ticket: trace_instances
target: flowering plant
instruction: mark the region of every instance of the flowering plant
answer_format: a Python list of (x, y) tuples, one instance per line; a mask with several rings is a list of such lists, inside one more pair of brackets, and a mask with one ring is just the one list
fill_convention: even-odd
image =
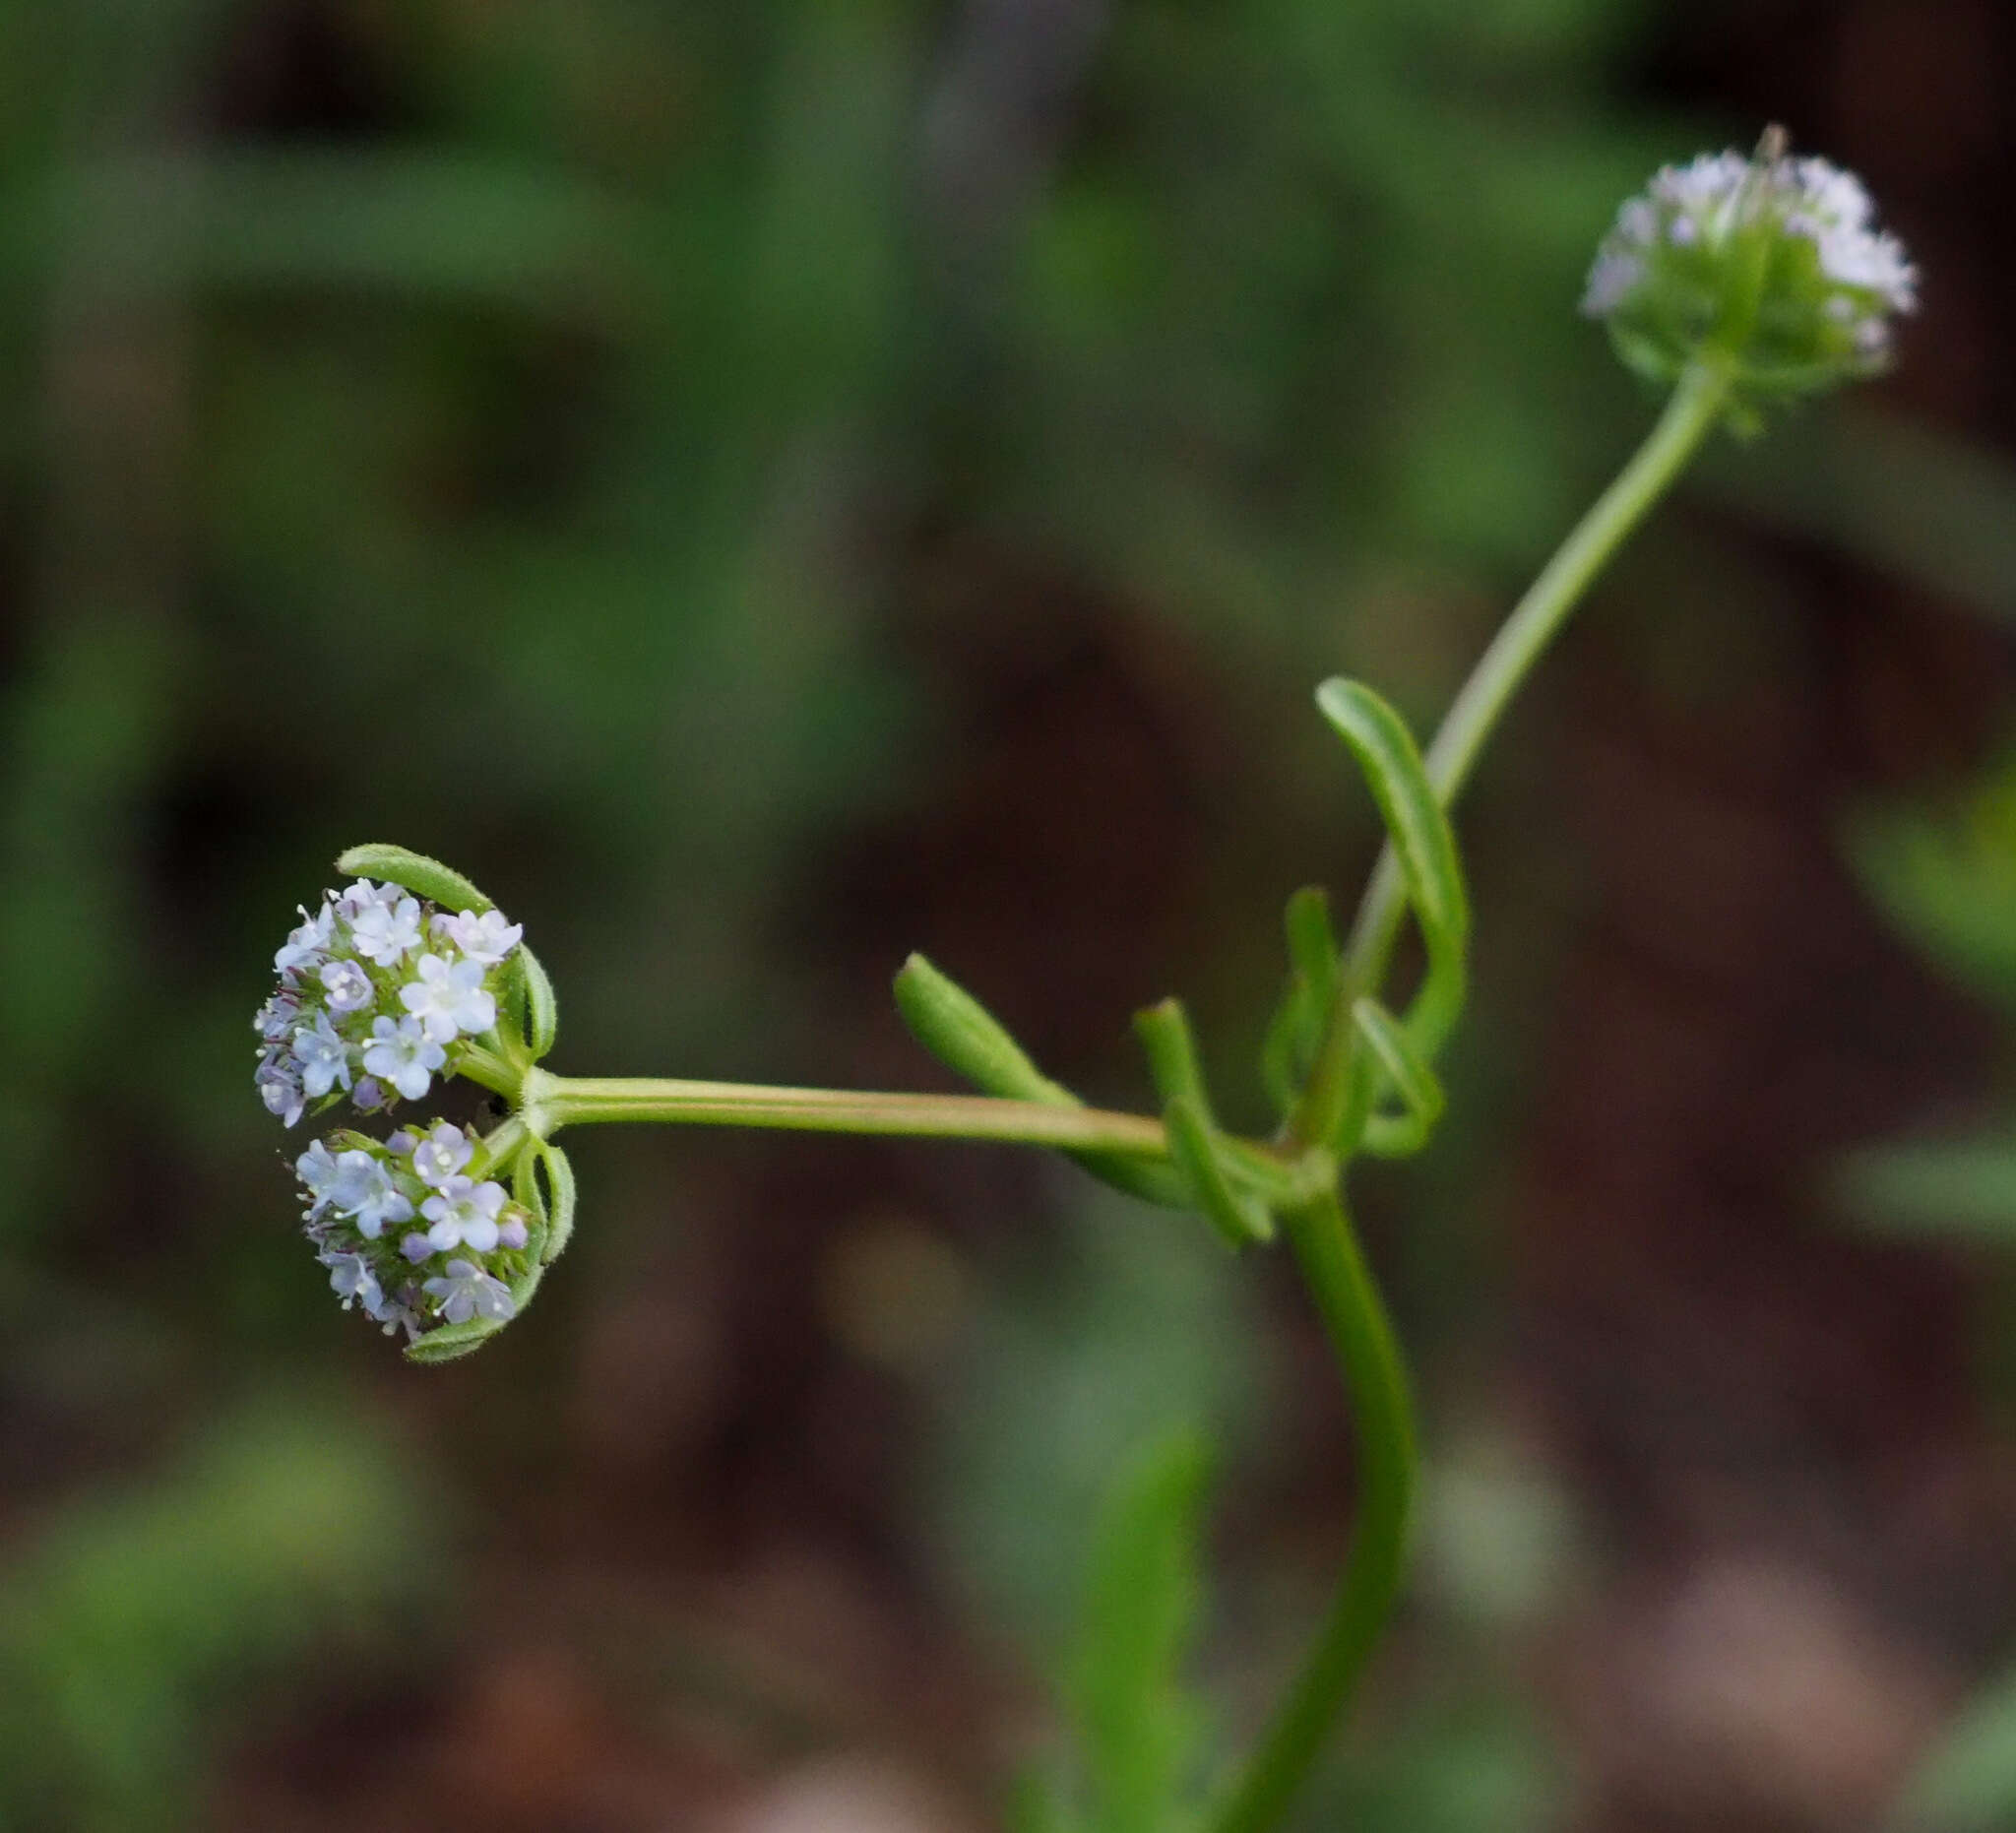
[[(1344, 1173), (1357, 1155), (1405, 1156), (1424, 1147), (1445, 1105), (1434, 1064), (1465, 1004), (1470, 906), (1448, 812), (1505, 708), (1590, 583), (1718, 425), (1754, 431), (1767, 408), (1880, 369), (1891, 353), (1891, 316), (1915, 309), (1918, 277), (1854, 177), (1816, 158), (1793, 159), (1776, 129), (1750, 158), (1728, 152), (1664, 169), (1621, 212), (1599, 251), (1583, 297), (1633, 370), (1671, 393), (1648, 438), (1566, 538), (1492, 640), (1424, 752), (1395, 710), (1366, 685), (1338, 676), (1319, 685), (1315, 702), (1366, 780), (1388, 842), (1342, 943), (1321, 888), (1298, 890), (1286, 905), (1287, 986), (1267, 1035), (1261, 1074), (1281, 1113), (1271, 1137), (1238, 1138), (1220, 1127), (1181, 1004), (1167, 999), (1136, 1018), (1159, 1106), (1148, 1116), (1093, 1109), (1041, 1071), (980, 1002), (917, 955), (896, 976), (896, 1000), (918, 1042), (982, 1092), (959, 1097), (823, 1091), (676, 1080), (561, 1077), (541, 1067), (557, 1034), (553, 989), (522, 935), (473, 885), (437, 861), (390, 845), (355, 848), (336, 863), (357, 879), (304, 917), (275, 958), (280, 983), (257, 1016), (260, 1098), (288, 1126), (347, 1103), (360, 1115), (389, 1114), (460, 1077), (502, 1099), (503, 1115), (484, 1133), (436, 1116), (375, 1138), (346, 1127), (297, 1157), (307, 1232), (339, 1296), (408, 1340), (407, 1355), (430, 1362), (470, 1353), (523, 1310), (574, 1227), (574, 1173), (552, 1136), (570, 1123), (669, 1122), (1015, 1141), (1053, 1148), (1144, 1200), (1199, 1215), (1235, 1248), (1287, 1238), (1357, 1408), (1358, 1524), (1337, 1594), (1307, 1665), (1250, 1757), (1198, 1819), (1180, 1808), (1173, 1769), (1160, 1825), (1179, 1818), (1218, 1833), (1260, 1833), (1282, 1819), (1378, 1638), (1402, 1578), (1416, 1467), (1410, 1398), (1397, 1345), (1345, 1208)], [(1411, 916), (1424, 949), (1420, 980), (1397, 1010), (1384, 991), (1399, 935)], [(1173, 1495), (1191, 1482), (1187, 1464), (1164, 1485)], [(1059, 1805), (1040, 1824), (1072, 1824)]]

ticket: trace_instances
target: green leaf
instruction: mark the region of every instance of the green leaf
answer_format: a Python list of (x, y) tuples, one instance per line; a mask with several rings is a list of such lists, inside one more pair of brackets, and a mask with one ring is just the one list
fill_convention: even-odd
[(1212, 1130), (1194, 1096), (1177, 1096), (1169, 1102), (1163, 1114), (1171, 1158), (1189, 1188), (1195, 1207), (1234, 1249), (1274, 1239), (1275, 1224), (1265, 1205), (1239, 1192), (1233, 1185), (1215, 1147)]
[[(913, 953), (894, 979), (896, 1005), (914, 1039), (944, 1064), (991, 1097), (1077, 1108), (1085, 1104), (1072, 1091), (1044, 1076), (1007, 1031), (980, 1002), (919, 953)], [(1075, 1151), (1065, 1154), (1099, 1179), (1156, 1205), (1181, 1209), (1190, 1206), (1181, 1179), (1170, 1167), (1121, 1155)]]
[(471, 911), (480, 915), (496, 907), (469, 880), (436, 859), (391, 844), (364, 844), (347, 850), (335, 861), (338, 870), (346, 875), (361, 875), (386, 880), (454, 912)]
[(1935, 815), (1909, 806), (1865, 811), (1849, 829), (1846, 840), (1848, 854), (1871, 895), (1892, 921), (1938, 969), (1972, 991), (2006, 1008), (2016, 1007), (2016, 773), (2006, 766), (1951, 811)]
[(1844, 1158), (1833, 1179), (1838, 1200), (1871, 1230), (1905, 1235), (1939, 1235), (1996, 1245), (2016, 1243), (2016, 1137), (2001, 1133), (1969, 1140), (1900, 1142), (1863, 1149)]
[(1354, 1023), (1387, 1081), (1399, 1092), (1406, 1111), (1396, 1116), (1373, 1111), (1366, 1116), (1361, 1143), (1367, 1152), (1380, 1157), (1405, 1157), (1422, 1149), (1446, 1106), (1445, 1094), (1433, 1068), (1422, 1058), (1403, 1026), (1376, 1000), (1361, 997), (1354, 1006)]
[(540, 1140), (536, 1147), (537, 1161), (550, 1187), (549, 1232), (540, 1259), (542, 1265), (550, 1265), (568, 1245), (574, 1229), (577, 1195), (577, 1185), (570, 1162), (562, 1149)]
[(1349, 746), (1365, 777), (1394, 847), (1427, 953), (1427, 974), (1405, 1022), (1422, 1058), (1431, 1058), (1455, 1023), (1465, 996), (1469, 905), (1458, 853), (1448, 819), (1425, 774), (1418, 748), (1404, 721), (1383, 699), (1362, 684), (1334, 676), (1317, 687), (1318, 707)]
[(1274, 1223), (1266, 1205), (1239, 1191), (1236, 1177), (1217, 1137), (1217, 1125), (1188, 1019), (1179, 1000), (1168, 998), (1136, 1014), (1135, 1027), (1166, 1108), (1164, 1115), (1170, 1157), (1193, 1205), (1234, 1247), (1274, 1238)]
[(1286, 908), (1284, 922), (1291, 965), (1289, 985), (1268, 1029), (1262, 1051), (1262, 1080), (1271, 1098), (1285, 1114), (1292, 1106), (1311, 1064), (1334, 999), (1340, 953), (1331, 920), (1327, 891), (1310, 885), (1292, 893)]
[(1909, 1784), (1893, 1821), (1900, 1827), (1957, 1833), (2007, 1827), (2016, 1816), (2016, 1673), (1996, 1680), (1968, 1704)]
[(552, 1049), (557, 1035), (557, 1002), (550, 980), (538, 959), (529, 946), (521, 942), (512, 958), (523, 977), (526, 1024), (526, 1040), (535, 1062), (542, 1058)]
[(1078, 1647), (1066, 1691), (1080, 1737), (1093, 1805), (1092, 1822), (1102, 1833), (1168, 1833), (1185, 1824), (1181, 1807), (1201, 1758), (1205, 1715), (1183, 1684), (1181, 1668), (1191, 1646), (1202, 1598), (1200, 1539), (1210, 1449), (1201, 1432), (1184, 1426), (1154, 1440), (1128, 1463), (1105, 1497), (1095, 1539)]

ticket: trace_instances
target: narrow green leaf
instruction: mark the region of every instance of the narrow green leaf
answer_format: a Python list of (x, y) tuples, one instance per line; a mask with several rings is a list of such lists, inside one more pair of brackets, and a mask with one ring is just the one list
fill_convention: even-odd
[(479, 915), (496, 908), (472, 882), (438, 860), (395, 845), (374, 843), (353, 847), (339, 856), (335, 864), (341, 873), (373, 877), (395, 883), (418, 896), (455, 912), (472, 911)]
[(1431, 1056), (1455, 1021), (1463, 1002), (1469, 922), (1468, 901), (1454, 837), (1405, 722), (1385, 701), (1361, 684), (1335, 676), (1318, 686), (1317, 705), (1351, 749), (1366, 779), (1394, 846), (1428, 953), (1428, 973), (1407, 1023), (1422, 1054)]
[[(989, 1096), (1073, 1108), (1085, 1105), (1071, 1090), (1043, 1075), (998, 1020), (976, 999), (921, 954), (913, 953), (894, 979), (894, 993), (899, 1010), (915, 1040), (949, 1068)], [(1180, 1178), (1169, 1166), (1122, 1155), (1073, 1151), (1065, 1154), (1091, 1174), (1145, 1201), (1168, 1208), (1189, 1207)]]
[(1194, 1096), (1175, 1095), (1163, 1111), (1171, 1158), (1183, 1177), (1195, 1207), (1234, 1249), (1274, 1239), (1274, 1220), (1264, 1204), (1236, 1190), (1216, 1149), (1213, 1132)]
[(1319, 1005), (1327, 1008), (1335, 988), (1341, 951), (1333, 926), (1327, 890), (1319, 886), (1303, 886), (1291, 895), (1285, 910), (1284, 924), (1292, 970), (1310, 988)]
[(540, 1260), (543, 1265), (550, 1265), (568, 1245), (574, 1229), (577, 1200), (577, 1185), (570, 1162), (562, 1149), (541, 1141), (536, 1144), (537, 1159), (550, 1188), (549, 1231)]
[(1156, 1089), (1166, 1103), (1180, 1098), (1194, 1102), (1206, 1124), (1215, 1124), (1214, 1110), (1205, 1085), (1199, 1056), (1184, 1007), (1172, 996), (1135, 1014), (1135, 1032), (1145, 1050)]
[(521, 942), (513, 956), (523, 976), (525, 1008), (525, 1037), (535, 1062), (550, 1052), (557, 1037), (557, 1001), (550, 980), (538, 959), (529, 946)]
[(1285, 1114), (1292, 1107), (1311, 1064), (1335, 992), (1340, 956), (1325, 889), (1311, 885), (1297, 890), (1288, 901), (1284, 922), (1291, 965), (1289, 983), (1269, 1025), (1262, 1050), (1262, 1079), (1270, 1098)]
[(1204, 1714), (1183, 1684), (1181, 1670), (1192, 1641), (1202, 1597), (1200, 1543), (1210, 1450), (1202, 1434), (1186, 1426), (1156, 1439), (1128, 1463), (1104, 1500), (1095, 1538), (1078, 1649), (1067, 1691), (1080, 1731), (1094, 1804), (1091, 1820), (1102, 1833), (1169, 1833), (1179, 1819), (1201, 1753)]
[(1387, 1081), (1399, 1092), (1405, 1110), (1398, 1116), (1373, 1111), (1366, 1116), (1361, 1142), (1365, 1150), (1379, 1157), (1405, 1157), (1421, 1150), (1445, 1108), (1446, 1099), (1440, 1081), (1398, 1020), (1377, 1001), (1362, 997), (1354, 1005), (1354, 1023)]

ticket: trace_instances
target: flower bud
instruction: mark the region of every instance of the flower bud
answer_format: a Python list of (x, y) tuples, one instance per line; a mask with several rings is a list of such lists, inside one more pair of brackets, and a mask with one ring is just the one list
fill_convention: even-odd
[(1670, 384), (1697, 357), (1716, 351), (1734, 368), (1732, 402), (1739, 419), (1753, 419), (1757, 409), (1880, 371), (1889, 363), (1892, 315), (1916, 311), (1918, 275), (1895, 236), (1876, 229), (1871, 201), (1858, 178), (1821, 158), (1788, 157), (1783, 131), (1773, 128), (1751, 159), (1730, 151), (1661, 169), (1643, 194), (1626, 201), (1599, 249), (1581, 304), (1585, 314), (1605, 321), (1622, 360), (1657, 383)]

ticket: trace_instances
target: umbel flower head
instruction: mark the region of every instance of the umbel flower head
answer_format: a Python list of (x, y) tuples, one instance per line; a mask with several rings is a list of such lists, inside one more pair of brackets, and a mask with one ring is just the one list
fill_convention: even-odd
[(1783, 130), (1772, 128), (1749, 159), (1731, 150), (1659, 170), (1644, 193), (1627, 201), (1599, 249), (1581, 303), (1585, 314), (1604, 320), (1623, 360), (1653, 380), (1668, 385), (1704, 352), (1717, 351), (1733, 367), (1737, 417), (1754, 420), (1756, 409), (1880, 371), (1890, 360), (1893, 317), (1917, 309), (1918, 274), (1895, 235), (1877, 229), (1872, 202), (1858, 178), (1821, 158), (1789, 157)]
[[(367, 873), (307, 911), (274, 958), (279, 983), (253, 1020), (260, 1043), (254, 1083), (265, 1106), (287, 1126), (346, 1103), (362, 1115), (384, 1114), (429, 1097), (438, 1081), (463, 1073), (497, 1093), (511, 1094), (554, 1039), (552, 991), (521, 934), (474, 887), (435, 861), (387, 846), (345, 853), (339, 868)], [(430, 1361), (465, 1352), (518, 1313), (571, 1230), (573, 1180), (563, 1156), (514, 1118), (486, 1140), (438, 1118), (377, 1139), (347, 1127), (314, 1141), (293, 1161), (304, 1201), (304, 1229), (346, 1309), (355, 1304), (390, 1334), (406, 1330), (410, 1355)]]

